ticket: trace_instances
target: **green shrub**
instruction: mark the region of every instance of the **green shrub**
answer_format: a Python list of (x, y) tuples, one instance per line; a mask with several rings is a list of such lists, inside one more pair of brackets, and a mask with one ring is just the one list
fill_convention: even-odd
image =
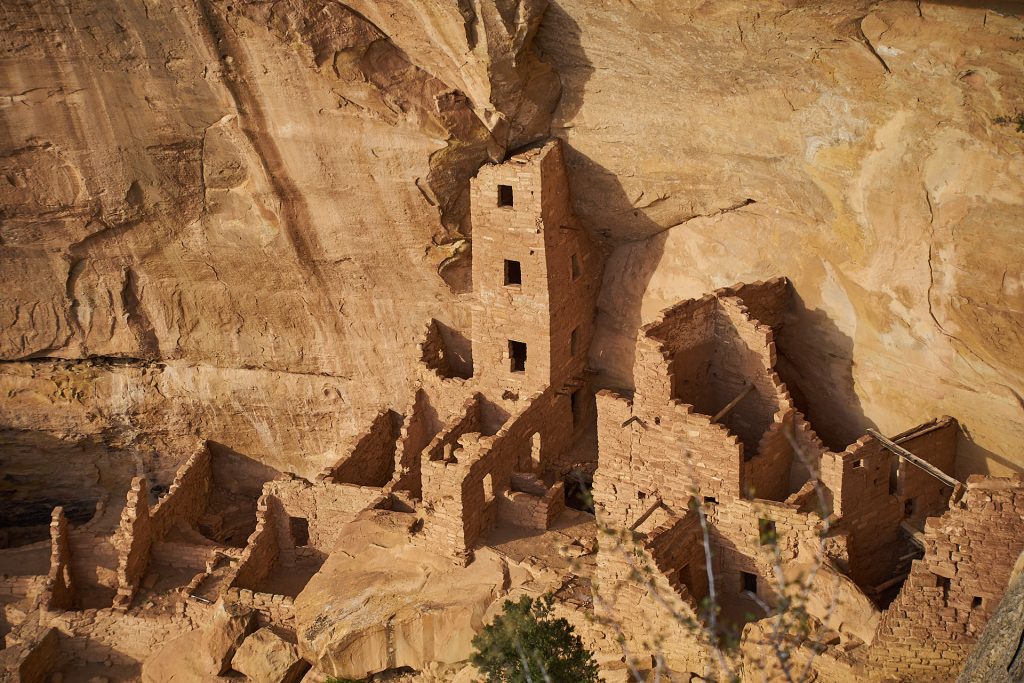
[(518, 601), (505, 600), (503, 613), (481, 631), (472, 641), (475, 650), (470, 661), (492, 682), (521, 683), (528, 681), (535, 683), (598, 683), (598, 668), (592, 654), (583, 647), (581, 640), (567, 620), (551, 616), (553, 598), (546, 596), (535, 600), (523, 595)]

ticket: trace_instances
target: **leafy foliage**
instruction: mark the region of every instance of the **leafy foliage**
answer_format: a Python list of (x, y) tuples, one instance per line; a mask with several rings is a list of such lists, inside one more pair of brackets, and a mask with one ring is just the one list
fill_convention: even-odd
[(598, 683), (598, 668), (592, 654), (583, 647), (581, 640), (567, 620), (552, 617), (553, 597), (547, 596), (535, 600), (523, 595), (518, 601), (505, 600), (503, 613), (481, 631), (473, 640), (474, 652), (470, 661), (492, 682), (513, 683)]

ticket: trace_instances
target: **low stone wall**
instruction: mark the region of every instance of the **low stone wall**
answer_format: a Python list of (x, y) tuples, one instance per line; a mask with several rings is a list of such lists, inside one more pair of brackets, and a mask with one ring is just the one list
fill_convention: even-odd
[(60, 636), (54, 628), (37, 628), (28, 633), (26, 628), (22, 630), (23, 640), (13, 644), (8, 648), (0, 651), (0, 672), (4, 681), (17, 681), (21, 683), (46, 683), (50, 673), (60, 657)]
[(258, 625), (262, 627), (272, 625), (277, 625), (294, 630), (295, 622), (294, 601), (291, 597), (254, 591), (242, 588), (232, 587), (225, 592), (225, 600), (249, 607), (257, 612)]

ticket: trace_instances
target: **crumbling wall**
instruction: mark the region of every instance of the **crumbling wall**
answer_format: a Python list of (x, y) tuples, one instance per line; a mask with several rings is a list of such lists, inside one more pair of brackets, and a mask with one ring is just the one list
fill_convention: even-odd
[(229, 587), (248, 588), (256, 585), (270, 573), (278, 560), (281, 550), (269, 493), (260, 497), (257, 506), (257, 523), (235, 568), (234, 575), (227, 584)]
[(162, 541), (173, 528), (193, 528), (205, 509), (212, 476), (210, 452), (205, 445), (191, 456), (179, 469), (167, 493), (150, 512), (148, 501), (148, 484), (144, 478), (137, 477), (132, 480), (119, 527), (113, 538), (113, 544), (117, 554), (117, 591), (113, 605), (119, 609), (127, 609), (150, 563), (152, 544)]
[(715, 400), (710, 381), (712, 358), (716, 341), (715, 330), (718, 302), (711, 294), (699, 299), (684, 301), (661, 312), (656, 320), (642, 328), (637, 338), (634, 372), (635, 395), (638, 402), (648, 401), (659, 406), (674, 398), (691, 405), (699, 412), (712, 416)]
[[(711, 654), (695, 625), (699, 622), (688, 590), (680, 592), (681, 583), (657, 570), (657, 562), (643, 540), (634, 543), (629, 535), (602, 537), (599, 547), (595, 579), (593, 585), (595, 616), (599, 623), (606, 622), (623, 634), (633, 656), (639, 659), (656, 652), (663, 653), (672, 671), (706, 671), (711, 664)], [(677, 520), (673, 519), (667, 528), (654, 530), (653, 550), (662, 554), (662, 561), (666, 562), (667, 541), (676, 535), (670, 531)], [(667, 532), (666, 543), (659, 543), (656, 538)], [(691, 537), (684, 547), (694, 549)]]
[(332, 468), (331, 476), (336, 482), (369, 486), (385, 486), (391, 478), (395, 465), (396, 441), (399, 437), (401, 417), (391, 410), (385, 409), (377, 414), (368, 430), (357, 442), (351, 451)]
[(151, 514), (152, 532), (155, 540), (162, 540), (170, 530), (176, 527), (189, 529), (194, 527), (205, 510), (212, 483), (212, 460), (209, 448), (205, 443), (178, 469), (166, 495), (161, 498), (153, 508)]
[(421, 363), (443, 380), (452, 379), (470, 379), (473, 374), (473, 365), (470, 342), (461, 333), (432, 318), (427, 325), (423, 338), (419, 345)]
[(442, 426), (436, 410), (432, 405), (428, 393), (421, 387), (417, 387), (411, 402), (404, 413), (404, 418), (396, 449), (392, 489), (406, 491), (415, 498), (420, 498), (422, 494), (421, 468), (420, 457), (431, 441), (438, 433)]
[(352, 519), (360, 512), (375, 505), (384, 497), (380, 488), (336, 483), (325, 480), (312, 483), (299, 479), (270, 481), (265, 486), (265, 492), (272, 497), (283, 513), (276, 523), (283, 528), (289, 526), (289, 517), (305, 519), (308, 525), (308, 546), (328, 554), (333, 549), (343, 524)]
[(67, 610), (73, 607), (75, 597), (70, 565), (71, 549), (69, 539), (68, 523), (62, 507), (56, 507), (53, 511), (50, 529), (51, 537), (51, 547), (50, 564), (45, 586), (40, 597), (40, 606), (45, 610)]
[(911, 573), (896, 599), (884, 613), (870, 657), (870, 666), (880, 674), (915, 681), (953, 680), (1006, 589), (1015, 560), (1024, 548), (1024, 482), (1019, 475), (1011, 479), (969, 477), (965, 497), (939, 518), (928, 518), (924, 533), (926, 550), (923, 558), (913, 563)]
[(594, 495), (600, 518), (608, 525), (628, 528), (659, 499), (676, 514), (684, 514), (693, 495), (719, 502), (740, 497), (739, 484), (742, 458), (739, 441), (723, 427), (711, 422), (707, 416), (694, 412), (691, 406), (668, 400), (661, 404), (641, 399), (639, 386), (635, 402), (631, 402), (607, 390), (597, 395), (600, 465), (594, 479)]
[(793, 302), (793, 292), (787, 277), (777, 277), (751, 283), (742, 283), (716, 290), (715, 294), (720, 298), (733, 297), (741, 301), (751, 319), (777, 332), (782, 326)]
[[(479, 397), (466, 403), (466, 414), (452, 423), (434, 439), (426, 451), (423, 463), (423, 500), (430, 513), (424, 528), (427, 537), (453, 556), (468, 560), (473, 546), (495, 523), (501, 493), (510, 489), (511, 473), (516, 470), (548, 469), (552, 467), (554, 454), (564, 452), (571, 443), (573, 429), (568, 397), (550, 389), (520, 402), (518, 409), (495, 434), (487, 437), (471, 430), (479, 427)], [(540, 451), (538, 463), (533, 462), (535, 435), (539, 435)]]
[(148, 503), (148, 485), (143, 477), (134, 477), (128, 492), (126, 505), (122, 512), (120, 525), (114, 537), (114, 545), (118, 552), (117, 591), (113, 605), (116, 609), (127, 610), (137, 589), (143, 578), (150, 562), (150, 549), (154, 539)]
[(0, 649), (0, 671), (3, 675), (3, 679), (23, 683), (45, 683), (54, 667), (60, 659), (60, 638), (56, 629), (45, 627), (35, 627), (29, 634), (28, 629), (22, 629), (22, 639), (6, 649)]

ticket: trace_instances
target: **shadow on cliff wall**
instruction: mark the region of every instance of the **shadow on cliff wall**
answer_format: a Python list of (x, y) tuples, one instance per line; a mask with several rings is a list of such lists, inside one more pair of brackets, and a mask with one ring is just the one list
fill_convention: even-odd
[(865, 415), (860, 399), (855, 390), (853, 371), (853, 353), (854, 341), (838, 327), (825, 311), (818, 309), (808, 310), (799, 292), (794, 288), (791, 307), (784, 319), (784, 324), (775, 337), (777, 354), (776, 370), (789, 391), (798, 409), (806, 416), (825, 445), (834, 451), (840, 451), (863, 435), (866, 428), (876, 428), (876, 424)]

